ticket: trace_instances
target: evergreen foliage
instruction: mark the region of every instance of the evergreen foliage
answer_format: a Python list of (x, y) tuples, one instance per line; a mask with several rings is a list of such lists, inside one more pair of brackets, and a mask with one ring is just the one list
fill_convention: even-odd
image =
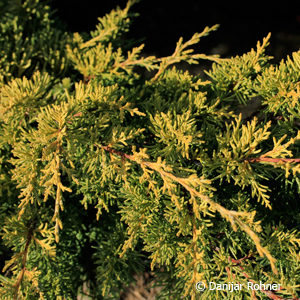
[[(129, 1), (124, 9), (118, 8), (102, 18), (90, 35), (66, 33), (54, 25), (48, 5), (37, 0), (6, 0), (1, 2), (0, 67), (0, 192), (1, 256), (0, 299), (75, 299), (85, 283), (92, 299), (119, 299), (120, 293), (134, 281), (134, 275), (152, 269), (156, 284), (163, 287), (160, 297), (164, 299), (268, 299), (300, 298), (300, 229), (299, 190), (300, 155), (299, 144), (300, 50), (275, 66), (265, 52), (270, 35), (249, 52), (241, 56), (226, 59), (194, 53), (193, 46), (218, 26), (206, 28), (186, 42), (180, 37), (173, 54), (167, 57), (142, 56), (143, 44), (130, 49), (123, 37), (130, 23), (130, 9), (135, 1)], [(253, 291), (245, 289), (232, 292), (206, 289), (202, 294), (194, 286), (200, 281), (229, 283), (265, 282), (281, 284), (281, 289), (276, 291)], [(181, 62), (197, 64), (200, 59), (210, 59), (213, 64), (205, 79), (179, 70), (174, 64)], [(259, 102), (259, 114), (245, 118), (238, 110), (253, 101)], [(152, 72), (149, 79), (142, 74), (141, 67)]]

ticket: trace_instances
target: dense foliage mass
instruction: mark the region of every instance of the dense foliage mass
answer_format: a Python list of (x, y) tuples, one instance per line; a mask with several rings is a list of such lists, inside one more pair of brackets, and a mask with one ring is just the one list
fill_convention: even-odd
[[(151, 270), (156, 285), (163, 287), (159, 296), (163, 299), (260, 299), (299, 298), (300, 271), (299, 144), (300, 51), (296, 52), (278, 65), (273, 65), (265, 52), (270, 35), (244, 56), (227, 59), (195, 53), (192, 48), (199, 40), (217, 27), (206, 28), (186, 41), (179, 39), (173, 54), (167, 57), (142, 56), (143, 45), (131, 48), (123, 37), (129, 29), (131, 0), (124, 9), (118, 8), (102, 18), (90, 34), (66, 33), (55, 26), (48, 6), (37, 0), (3, 0), (0, 5), (0, 152), (0, 216), (1, 232), (0, 252), (1, 258), (0, 299), (75, 299), (85, 283), (92, 299), (119, 299), (120, 295), (134, 280), (135, 275)], [(280, 283), (280, 290), (241, 290), (232, 292), (216, 290), (196, 291), (196, 282), (234, 283)], [(205, 76), (194, 76), (175, 67), (180, 61), (195, 65), (200, 59), (210, 59), (214, 64)], [(255, 110), (248, 113), (254, 104)]]

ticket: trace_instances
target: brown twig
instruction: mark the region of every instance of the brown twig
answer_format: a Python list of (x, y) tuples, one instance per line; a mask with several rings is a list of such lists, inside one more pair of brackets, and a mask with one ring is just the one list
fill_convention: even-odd
[(20, 272), (16, 282), (14, 285), (15, 290), (13, 299), (16, 300), (18, 299), (18, 292), (22, 281), (26, 270), (26, 265), (28, 252), (30, 244), (32, 239), (33, 233), (33, 227), (32, 227), (30, 228), (29, 228), (26, 240), (25, 248), (23, 252), (22, 253), (23, 257), (22, 258), (22, 268)]
[[(254, 158), (247, 158), (246, 160), (249, 162), (272, 162), (277, 163), (281, 162), (294, 163), (300, 163), (300, 158), (277, 158), (261, 157), (258, 157)], [(101, 148), (109, 152), (117, 155), (128, 159), (131, 160), (132, 158), (132, 156), (124, 153), (120, 151), (118, 151), (107, 146), (101, 146)]]
[[(78, 117), (82, 116), (82, 112), (79, 112), (71, 116), (71, 119), (75, 118), (73, 117)], [(67, 123), (72, 124), (72, 121), (70, 120), (68, 120)]]
[(95, 75), (91, 75), (89, 76), (84, 76), (83, 81), (84, 84), (88, 84), (88, 83), (91, 79), (95, 78)]
[(115, 154), (121, 157), (123, 161), (126, 157), (126, 159), (131, 160), (132, 160), (132, 156), (125, 153), (111, 148), (107, 146), (101, 146), (101, 148), (107, 151), (112, 154)]
[(282, 162), (287, 163), (300, 163), (300, 158), (277, 158), (261, 157), (258, 157), (254, 158), (247, 158), (246, 160), (249, 162), (269, 162), (278, 163)]
[(238, 266), (242, 261), (253, 258), (253, 254), (249, 253), (251, 254), (249, 254), (246, 256), (242, 258), (236, 260), (232, 258), (229, 258), (230, 261), (237, 264)]
[[(247, 259), (251, 258), (254, 256), (251, 254), (248, 255), (240, 259), (236, 260), (230, 257), (228, 259), (229, 261), (234, 263), (236, 264), (235, 267), (239, 267), (242, 272), (241, 274), (246, 278), (248, 279), (248, 281), (254, 284), (256, 283), (254, 280), (250, 279), (250, 275), (245, 272), (243, 266), (240, 265), (242, 262), (243, 261)], [(284, 300), (287, 299), (282, 297), (278, 295), (277, 295), (272, 291), (261, 289), (260, 291), (266, 295), (269, 299), (276, 300)], [(229, 273), (230, 272), (228, 266), (226, 269), (227, 273)], [(294, 298), (291, 300), (300, 300), (300, 298)], [(281, 288), (280, 286), (279, 290), (283, 290), (282, 286)], [(277, 293), (277, 290), (276, 291)]]

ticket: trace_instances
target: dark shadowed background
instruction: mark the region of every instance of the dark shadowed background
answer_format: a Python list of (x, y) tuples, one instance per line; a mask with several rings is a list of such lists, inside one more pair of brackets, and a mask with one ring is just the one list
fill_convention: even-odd
[[(293, 5), (291, 1), (256, 2), (250, 1), (240, 1), (240, 5), (226, 1), (195, 1), (187, 0), (181, 1), (143, 0), (132, 7), (132, 12), (136, 12), (140, 15), (134, 19), (129, 36), (135, 39), (145, 38), (142, 42), (146, 44), (145, 52), (162, 56), (171, 54), (175, 47), (177, 40), (182, 36), (185, 40), (191, 37), (193, 33), (202, 31), (205, 26), (220, 24), (218, 31), (203, 39), (196, 50), (207, 54), (217, 53), (224, 57), (241, 54), (256, 46), (257, 41), (262, 39), (270, 32), (272, 33), (271, 44), (268, 51), (277, 61), (300, 48), (300, 5)], [(97, 18), (107, 13), (118, 5), (123, 8), (127, 1), (119, 0), (53, 0), (51, 5), (57, 10), (56, 14), (67, 26), (70, 31), (77, 32), (94, 30)]]

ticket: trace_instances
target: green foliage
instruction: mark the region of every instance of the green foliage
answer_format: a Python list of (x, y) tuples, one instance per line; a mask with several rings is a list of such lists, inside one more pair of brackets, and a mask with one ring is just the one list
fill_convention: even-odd
[(12, 78), (19, 77), (26, 75), (30, 77), (35, 70), (45, 71), (56, 76), (62, 75), (68, 69), (68, 63), (65, 53), (65, 46), (68, 40), (68, 35), (61, 30), (54, 28), (54, 22), (50, 18), (51, 14), (49, 6), (42, 4), (37, 0), (28, 0), (23, 2), (18, 0), (5, 0), (1, 2), (0, 11), (1, 15), (0, 28), (0, 41), (1, 53), (0, 66), (1, 74), (7, 82)]
[[(155, 284), (163, 288), (159, 296), (163, 299), (240, 299), (254, 297), (261, 299), (299, 298), (300, 215), (298, 205), (300, 187), (299, 144), (300, 51), (296, 52), (278, 65), (272, 65), (270, 57), (265, 54), (270, 35), (244, 56), (225, 59), (194, 53), (193, 46), (218, 26), (206, 28), (185, 42), (180, 38), (172, 55), (162, 58), (142, 56), (143, 45), (131, 47), (122, 37), (130, 25), (130, 7), (137, 1), (129, 1), (124, 9), (118, 8), (102, 18), (91, 35), (69, 34), (54, 26), (48, 6), (36, 0), (22, 1), (5, 1), (1, 3), (0, 45), (2, 56), (0, 62), (0, 188), (1, 256), (0, 299), (74, 299), (87, 288), (92, 299), (118, 299), (138, 274), (151, 271), (155, 276)], [(229, 283), (263, 282), (281, 284), (282, 290), (252, 292), (248, 289), (232, 292), (216, 290), (199, 293), (195, 287), (198, 281)], [(207, 79), (180, 71), (175, 65), (180, 62), (196, 64), (200, 59), (208, 59), (214, 62)], [(243, 114), (254, 100), (259, 103), (259, 115)], [(151, 71), (147, 77), (140, 72), (141, 68)]]

